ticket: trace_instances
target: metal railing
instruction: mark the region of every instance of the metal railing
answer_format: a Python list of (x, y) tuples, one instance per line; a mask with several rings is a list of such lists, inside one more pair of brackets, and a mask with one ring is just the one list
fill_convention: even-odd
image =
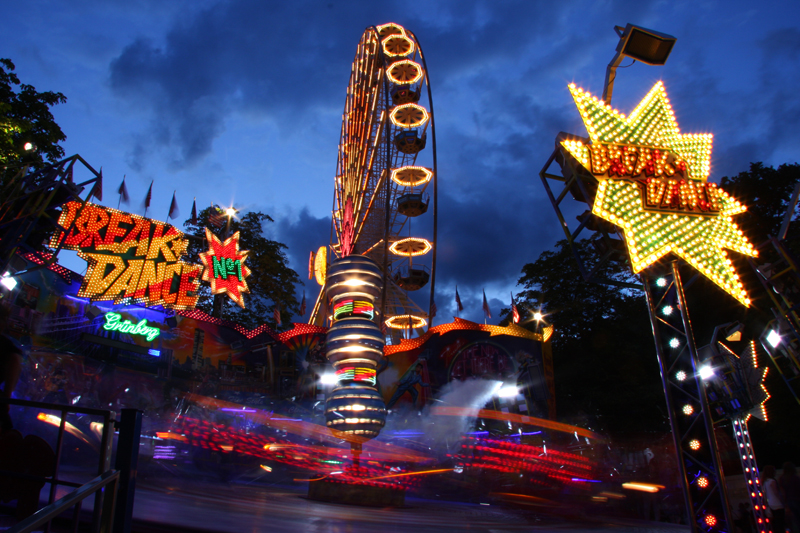
[[(81, 506), (83, 500), (92, 495), (106, 495), (100, 515), (100, 520), (96, 528), (93, 523), (93, 529), (102, 533), (110, 533), (113, 529), (116, 498), (120, 472), (116, 470), (109, 470), (91, 481), (80, 486), (57, 501), (48, 505), (9, 529), (8, 533), (29, 533), (44, 525), (47, 532), (52, 520), (60, 515), (70, 508), (74, 506), (72, 532), (77, 533)], [(107, 490), (100, 492), (107, 486), (109, 486)]]
[[(83, 499), (95, 495), (91, 529), (92, 533), (129, 532), (133, 504), (135, 479), (131, 474), (137, 467), (142, 412), (135, 409), (122, 409), (122, 418), (118, 422), (114, 411), (14, 399), (0, 399), (0, 404), (8, 404), (48, 411), (60, 411), (60, 415), (53, 472), (51, 476), (38, 476), (12, 471), (0, 471), (0, 477), (12, 477), (49, 483), (50, 487), (47, 505), (9, 529), (9, 533), (28, 533), (43, 525), (45, 533), (49, 533), (52, 520), (74, 506), (72, 531), (77, 532)], [(102, 424), (97, 472), (97, 477), (86, 483), (82, 484), (60, 478), (61, 459), (68, 414), (80, 414), (102, 417)], [(111, 454), (115, 427), (119, 427), (118, 449), (115, 469), (111, 470)], [(58, 485), (76, 488), (56, 502), (55, 497)], [(123, 512), (115, 518), (115, 508), (118, 504)]]

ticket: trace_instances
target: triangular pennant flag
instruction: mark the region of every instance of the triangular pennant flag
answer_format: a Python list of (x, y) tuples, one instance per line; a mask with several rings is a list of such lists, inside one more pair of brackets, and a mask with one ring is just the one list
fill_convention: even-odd
[(179, 210), (176, 199), (176, 192), (174, 191), (169, 211), (168, 218), (177, 219), (180, 213)]
[(90, 194), (90, 197), (93, 196), (99, 201), (102, 201), (103, 193), (103, 179), (102, 168), (101, 168), (97, 179)]
[(150, 206), (152, 197), (152, 193), (153, 179), (149, 188), (145, 198), (144, 203), (145, 210), (147, 210)]
[(125, 175), (121, 184), (118, 190), (118, 194), (120, 195), (120, 202), (123, 203), (128, 204), (130, 200), (129, 194), (126, 186), (125, 179)]
[(462, 303), (456, 286), (455, 296), (457, 307), (457, 312), (460, 312), (464, 310), (463, 304)]
[(193, 201), (193, 204), (191, 214), (191, 224), (196, 225), (197, 225), (197, 216), (196, 201), (196, 197)]
[(483, 292), (483, 310), (486, 317), (487, 318), (492, 318), (491, 312), (485, 295), (485, 289)]
[(304, 292), (300, 308), (300, 315), (303, 316), (305, 315), (306, 311), (306, 296)]

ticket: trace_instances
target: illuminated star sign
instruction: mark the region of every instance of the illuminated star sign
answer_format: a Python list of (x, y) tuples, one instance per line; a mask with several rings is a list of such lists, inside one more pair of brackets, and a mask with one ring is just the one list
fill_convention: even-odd
[(671, 252), (682, 258), (744, 305), (749, 306), (750, 301), (724, 248), (754, 257), (758, 253), (733, 221), (731, 216), (744, 212), (746, 208), (714, 184), (705, 182), (710, 174), (711, 134), (681, 134), (662, 83), (658, 82), (627, 118), (601, 101), (573, 85), (569, 87), (591, 139), (591, 145), (575, 139), (563, 141), (562, 145), (576, 160), (597, 178), (599, 183), (592, 210), (595, 215), (620, 227), (624, 234), (635, 274)]
[(208, 251), (199, 254), (204, 265), (203, 280), (210, 282), (212, 294), (218, 294), (227, 293), (230, 298), (244, 309), (245, 306), (242, 293), (250, 292), (245, 279), (252, 272), (244, 263), (249, 252), (239, 250), (239, 239), (240, 233), (238, 232), (223, 242), (206, 227), (206, 237), (210, 246)]

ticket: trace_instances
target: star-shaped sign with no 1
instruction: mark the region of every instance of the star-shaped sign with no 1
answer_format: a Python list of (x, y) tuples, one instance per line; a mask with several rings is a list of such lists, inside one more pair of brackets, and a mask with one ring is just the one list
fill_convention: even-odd
[(227, 293), (230, 298), (244, 309), (245, 306), (242, 293), (248, 293), (249, 289), (246, 282), (246, 277), (250, 275), (251, 271), (244, 263), (247, 258), (248, 251), (239, 251), (239, 241), (240, 233), (238, 232), (223, 242), (207, 228), (205, 228), (206, 236), (209, 243), (209, 251), (198, 254), (204, 265), (203, 280), (210, 282), (212, 294), (218, 294)]

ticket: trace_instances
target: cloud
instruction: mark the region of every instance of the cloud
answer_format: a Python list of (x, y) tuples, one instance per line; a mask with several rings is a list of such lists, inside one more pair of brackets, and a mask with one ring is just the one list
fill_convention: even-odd
[[(358, 34), (331, 30), (342, 13), (336, 9), (312, 9), (318, 2), (272, 3), (268, 5), (252, 0), (224, 2), (177, 19), (161, 43), (141, 38), (129, 44), (110, 64), (110, 86), (118, 96), (136, 103), (153, 116), (150, 130), (167, 129), (168, 135), (159, 135), (164, 145), (178, 147), (172, 164), (178, 168), (191, 167), (211, 151), (213, 142), (224, 130), (226, 118), (233, 113), (251, 114), (265, 119), (279, 117), (281, 123), (290, 130), (292, 122), (300, 122), (318, 106), (329, 106), (340, 102), (344, 90), (339, 68), (351, 61)], [(140, 140), (140, 148), (151, 153), (160, 147)]]
[(330, 241), (330, 219), (325, 217), (317, 218), (310, 214), (308, 210), (304, 208), (295, 216), (282, 216), (276, 219), (275, 228), (276, 235), (269, 237), (287, 245), (287, 254), (290, 266), (297, 272), (309, 293), (309, 297), (315, 297), (318, 286), (315, 281), (309, 281), (307, 276), (309, 252), (317, 250), (320, 246), (327, 245)]
[[(551, 152), (557, 132), (585, 133), (566, 87), (572, 80), (598, 95), (616, 43), (613, 26), (627, 20), (680, 36), (667, 67), (635, 66), (619, 71), (613, 102), (628, 113), (660, 76), (664, 78), (683, 132), (715, 132), (713, 177), (735, 174), (757, 159), (775, 164), (779, 154), (796, 153), (800, 134), (784, 126), (800, 121), (800, 105), (792, 93), (798, 74), (799, 30), (774, 27), (736, 49), (746, 61), (732, 61), (725, 27), (709, 26), (706, 21), (719, 15), (718, 8), (651, 2), (491, 2), (433, 1), (421, 6), (380, 6), (371, 1), (335, 2), (302, 1), (264, 5), (254, 0), (236, 0), (189, 10), (162, 35), (131, 40), (110, 64), (110, 86), (117, 97), (138, 106), (151, 119), (147, 128), (137, 133), (130, 149), (131, 164), (142, 168), (157, 153), (174, 169), (192, 169), (214, 151), (215, 141), (243, 122), (267, 125), (272, 145), (258, 153), (257, 128), (247, 130), (254, 158), (268, 160), (273, 172), (256, 173), (261, 187), (309, 202), (310, 195), (332, 194), (330, 174), (315, 190), (293, 190), (294, 183), (311, 183), (325, 172), (319, 160), (328, 142), (333, 153), (347, 80), (359, 36), (367, 25), (395, 20), (415, 33), (423, 46), (433, 91), (438, 149), (439, 226), (437, 246), (437, 300), (441, 314), (450, 306), (457, 283), (464, 303), (475, 304), (479, 321), (481, 290), (486, 287), (494, 315), (502, 307), (522, 268), (564, 236), (538, 174)], [(330, 241), (330, 220), (306, 209), (293, 216), (277, 218), (276, 233), (288, 246), (292, 266), (304, 277), (308, 251)], [(588, 207), (567, 199), (561, 205), (572, 228), (575, 216)], [(743, 29), (752, 22), (725, 19), (724, 24)], [(429, 222), (421, 220), (413, 225), (418, 229)], [(719, 68), (726, 60), (738, 64)]]
[[(506, 84), (491, 89), (491, 94), (497, 95), (493, 113), (480, 117), (480, 126), (473, 131), (466, 129), (461, 133), (449, 126), (445, 130), (442, 153), (457, 154), (455, 158), (440, 158), (439, 239), (437, 277), (443, 284), (463, 286), (466, 293), (479, 292), (481, 287), (513, 286), (523, 265), (534, 260), (543, 249), (547, 249), (562, 236), (558, 221), (538, 174), (553, 150), (555, 136), (566, 121), (567, 105), (550, 106), (538, 103), (516, 87)], [(568, 209), (572, 201), (567, 199), (563, 208)], [(456, 112), (445, 108), (443, 115)]]
[[(235, 113), (278, 122), (286, 133), (322, 109), (339, 111), (358, 37), (366, 26), (392, 20), (403, 24), (420, 36), (433, 78), (447, 88), (464, 79), (505, 77), (527, 68), (532, 59), (550, 71), (577, 49), (572, 35), (551, 22), (577, 13), (578, 5), (566, 6), (545, 1), (500, 3), (441, 1), (416, 9), (378, 6), (373, 2), (323, 2), (310, 0), (264, 4), (255, 0), (235, 0), (206, 7), (182, 10), (163, 37), (140, 37), (127, 44), (109, 66), (109, 82), (113, 93), (153, 117), (147, 132), (141, 132), (133, 149), (139, 157), (167, 151), (173, 169), (191, 168), (212, 151), (214, 141), (225, 129), (225, 124)], [(587, 44), (587, 32), (576, 37), (579, 45)], [(590, 3), (588, 9), (604, 14)], [(559, 44), (557, 53), (552, 42)]]

